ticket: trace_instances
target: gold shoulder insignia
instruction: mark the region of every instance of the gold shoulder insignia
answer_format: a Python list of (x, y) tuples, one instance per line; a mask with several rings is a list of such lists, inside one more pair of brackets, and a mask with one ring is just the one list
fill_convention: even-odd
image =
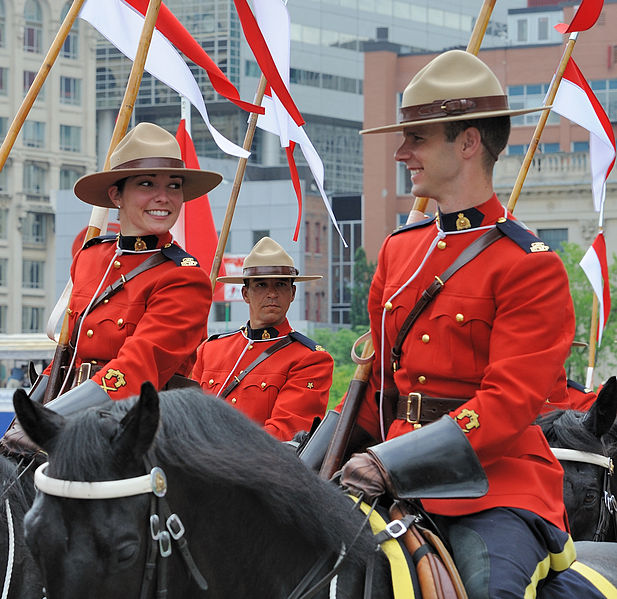
[(457, 420), (461, 421), (467, 418), (468, 422), (464, 425), (463, 432), (468, 433), (474, 428), (479, 428), (480, 426), (478, 413), (473, 410), (467, 408), (463, 408), (455, 418)]
[(198, 262), (192, 257), (186, 257), (184, 258), (183, 258), (180, 265), (183, 266), (198, 266)]
[(320, 345), (316, 345), (315, 348), (316, 351), (324, 351), (325, 353), (326, 349), (322, 346)]
[(534, 253), (539, 252), (546, 252), (550, 250), (549, 246), (545, 244), (545, 243), (541, 241), (539, 241), (531, 243), (530, 248), (530, 252)]
[[(117, 391), (120, 387), (126, 386), (126, 382), (124, 373), (116, 369), (109, 369), (106, 373), (102, 378), (101, 385), (104, 391), (108, 393)], [(107, 382), (111, 383), (108, 386)]]

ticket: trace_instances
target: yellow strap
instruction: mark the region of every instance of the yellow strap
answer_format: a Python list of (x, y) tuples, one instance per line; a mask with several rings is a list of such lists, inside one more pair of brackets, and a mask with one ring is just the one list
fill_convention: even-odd
[[(381, 548), (388, 559), (390, 564), (394, 599), (415, 599), (414, 589), (408, 564), (402, 548), (396, 539), (391, 539), (381, 544)], [(377, 534), (385, 530), (387, 523), (378, 512), (373, 510), (369, 518), (369, 523), (374, 534)], [(371, 510), (371, 506), (362, 502), (359, 508), (367, 515)], [(350, 496), (353, 500), (357, 502), (357, 498)]]
[(571, 564), (570, 567), (592, 583), (607, 599), (617, 599), (617, 588), (601, 574), (590, 567), (580, 562), (576, 561)]

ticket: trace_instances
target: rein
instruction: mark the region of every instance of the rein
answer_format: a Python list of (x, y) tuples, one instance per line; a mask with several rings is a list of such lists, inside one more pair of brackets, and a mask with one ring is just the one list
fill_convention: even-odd
[(167, 597), (167, 559), (172, 553), (172, 541), (175, 543), (190, 573), (201, 590), (205, 591), (208, 587), (207, 582), (200, 572), (190, 552), (185, 535), (185, 528), (179, 516), (171, 511), (165, 497), (167, 490), (167, 480), (164, 472), (159, 466), (152, 466), (152, 452), (148, 452), (148, 456), (143, 458), (149, 474), (125, 479), (93, 482), (72, 481), (53, 478), (45, 474), (48, 464), (47, 462), (37, 468), (34, 477), (35, 486), (43, 493), (58, 497), (74, 499), (113, 499), (151, 493), (150, 505), (149, 530), (151, 541), (147, 553), (142, 582), (140, 598), (145, 599), (148, 595), (155, 571), (157, 575), (156, 594), (160, 597)]
[(614, 523), (615, 530), (617, 533), (617, 501), (615, 497), (611, 492), (610, 481), (614, 473), (614, 465), (613, 461), (609, 456), (576, 450), (563, 448), (550, 448), (557, 459), (561, 461), (571, 461), (589, 464), (598, 466), (604, 468), (603, 481), (603, 500), (600, 506), (600, 511), (593, 539), (593, 541), (605, 541), (611, 521)]

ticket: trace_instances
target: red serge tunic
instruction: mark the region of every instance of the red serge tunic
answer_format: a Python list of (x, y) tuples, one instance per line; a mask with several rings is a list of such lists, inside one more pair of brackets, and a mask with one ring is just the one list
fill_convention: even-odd
[(275, 328), (252, 329), (248, 326), (233, 333), (213, 336), (198, 348), (197, 359), (193, 371), (193, 378), (198, 381), (205, 392), (218, 395), (262, 353), (290, 333), (294, 341), (271, 355), (249, 372), (224, 400), (242, 412), (279, 440), (290, 440), (297, 431), (310, 430), (314, 417), (322, 417), (326, 408), (332, 379), (333, 363), (332, 357), (323, 348), (304, 336), (293, 331), (286, 320)]
[[(77, 366), (83, 362), (93, 362), (104, 367), (91, 378), (105, 390), (112, 399), (122, 399), (139, 393), (142, 382), (149, 379), (159, 391), (175, 373), (189, 376), (195, 359), (195, 350), (206, 334), (206, 323), (211, 301), (211, 285), (208, 277), (193, 258), (178, 246), (171, 243), (172, 237), (169, 233), (161, 237), (147, 236), (140, 238), (120, 237), (117, 244), (115, 238), (95, 238), (76, 254), (71, 269), (73, 288), (68, 312), (71, 336), (78, 319), (94, 297), (111, 284), (150, 257), (157, 247), (169, 259), (129, 280), (124, 287), (108, 300), (95, 307), (84, 317), (77, 343)], [(147, 251), (134, 251), (135, 243), (137, 239), (146, 243)], [(123, 249), (118, 255), (119, 243)]]
[[(532, 424), (550, 395), (557, 403), (567, 398), (563, 368), (574, 334), (574, 316), (566, 272), (559, 257), (508, 214), (508, 236), (499, 239), (451, 277), (440, 293), (418, 318), (403, 345), (400, 366), (393, 375), (390, 363), (390, 350), (405, 319), (423, 291), (456, 259), (463, 249), (506, 214), (496, 197), (463, 213), (440, 215), (442, 234), (436, 223), (413, 225), (389, 236), (382, 247), (368, 302), (376, 358), (358, 422), (379, 439), (380, 418), (374, 393), (380, 390), (383, 367), (385, 388), (397, 387), (400, 394), (418, 392), (434, 397), (470, 399), (450, 414), (462, 428), (485, 469), (490, 485), (486, 496), (476, 499), (422, 501), (427, 511), (444, 515), (463, 515), (498, 506), (528, 509), (564, 529), (565, 512), (562, 497), (562, 469), (550, 450), (539, 427)], [(405, 420), (395, 420), (386, 434), (390, 439), (413, 430)], [(472, 227), (458, 232), (455, 220)]]

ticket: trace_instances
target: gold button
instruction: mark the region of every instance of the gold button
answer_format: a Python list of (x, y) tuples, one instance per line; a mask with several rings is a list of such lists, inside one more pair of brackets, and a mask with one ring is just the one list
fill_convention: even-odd
[(103, 300), (104, 305), (105, 304), (109, 303), (109, 298), (108, 300), (107, 298)]
[(172, 244), (170, 243), (166, 243), (164, 247), (167, 248), (171, 247)]
[(457, 313), (455, 317), (457, 322), (462, 323), (464, 320), (464, 315), (460, 313)]
[(505, 222), (508, 220), (504, 217), (501, 217), (497, 219), (497, 223), (501, 223), (500, 224)]
[(384, 306), (385, 310), (387, 311), (391, 311), (393, 307), (391, 302), (389, 301), (387, 301)]
[(89, 329), (86, 333), (87, 337), (91, 338), (92, 337), (94, 333), (92, 329)]
[(121, 328), (124, 323), (124, 320), (121, 318), (120, 317), (117, 321), (117, 325)]
[(213, 380), (215, 379), (210, 379), (208, 382), (209, 385), (212, 386), (213, 386), (215, 381)]
[(420, 375), (417, 379), (420, 384), (425, 384), (426, 382), (426, 377), (424, 375)]
[(69, 316), (70, 315), (74, 312), (69, 308), (67, 308), (66, 312)]
[(95, 360), (91, 360), (91, 362), (93, 365), (97, 365), (97, 361)]
[(117, 260), (115, 261), (114, 261), (113, 265), (115, 269), (119, 269), (121, 266), (121, 262)]
[(237, 400), (236, 398), (232, 398), (231, 401), (232, 404), (234, 404), (238, 401)]
[(428, 344), (430, 340), (430, 336), (427, 334), (422, 335), (422, 339), (421, 337), (423, 343)]
[(446, 248), (447, 246), (446, 242), (442, 240), (440, 240), (437, 245), (438, 249), (442, 250)]
[(265, 382), (261, 382), (261, 385), (260, 385), (262, 389), (265, 389), (266, 388), (266, 384)]
[(248, 350), (252, 350), (253, 349), (253, 345), (249, 345), (248, 348)]

